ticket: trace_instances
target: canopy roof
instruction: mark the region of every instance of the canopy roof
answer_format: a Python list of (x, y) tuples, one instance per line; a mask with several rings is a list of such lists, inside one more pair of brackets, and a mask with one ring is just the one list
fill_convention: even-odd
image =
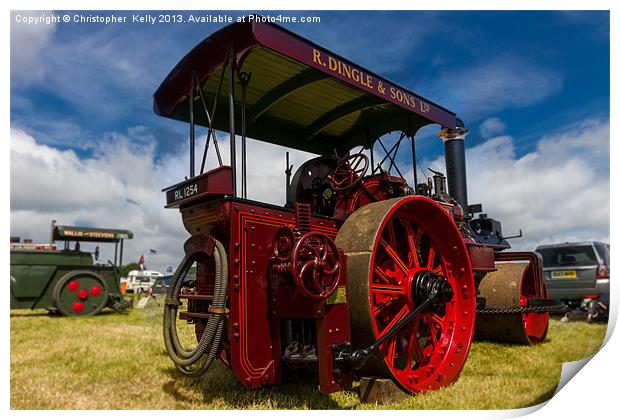
[(92, 228), (56, 225), (53, 229), (53, 240), (63, 240), (89, 242), (116, 242), (122, 239), (132, 239), (134, 234), (130, 231), (124, 230)]
[[(227, 49), (233, 44), (236, 62), (236, 71), (250, 74), (246, 97), (246, 135), (251, 138), (319, 154), (332, 153), (334, 149), (347, 150), (356, 145), (369, 145), (377, 138), (390, 131), (404, 131), (413, 135), (422, 126), (435, 123), (454, 129), (456, 122), (455, 114), (438, 105), (347, 60), (281, 27), (269, 23), (245, 22), (230, 25), (214, 33), (199, 44), (184, 57), (169, 74), (154, 94), (154, 110), (158, 115), (189, 122), (189, 97), (193, 72), (195, 72), (210, 111), (224, 65), (227, 61)], [(229, 72), (225, 71), (213, 128), (222, 131), (229, 131), (227, 104), (228, 100)], [(198, 125), (209, 126), (196, 94), (195, 121)], [(239, 123), (241, 92), (238, 76), (235, 76), (235, 99), (237, 127)]]

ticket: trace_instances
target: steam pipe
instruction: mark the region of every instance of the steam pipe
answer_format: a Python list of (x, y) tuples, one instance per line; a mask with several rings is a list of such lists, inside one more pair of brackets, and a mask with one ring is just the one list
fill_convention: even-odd
[(444, 127), (439, 131), (438, 135), (443, 141), (444, 146), (445, 162), (449, 194), (461, 205), (465, 214), (469, 215), (468, 206), (467, 189), (466, 168), (464, 138), (470, 131), (464, 127), (463, 122), (457, 118), (457, 123), (455, 129)]

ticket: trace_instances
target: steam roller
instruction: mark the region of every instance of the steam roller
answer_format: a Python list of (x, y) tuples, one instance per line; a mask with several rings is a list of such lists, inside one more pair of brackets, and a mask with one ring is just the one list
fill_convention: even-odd
[[(213, 363), (224, 363), (244, 388), (255, 389), (317, 377), (319, 391), (326, 394), (353, 389), (355, 381), (366, 377), (389, 379), (408, 394), (434, 391), (456, 381), (465, 363), (474, 338), (526, 344), (540, 343), (546, 336), (549, 308), (539, 255), (532, 252), (512, 252), (500, 222), (483, 213), (482, 204), (468, 204), (464, 137), (470, 132), (453, 113), (289, 31), (272, 24), (240, 22), (218, 30), (190, 51), (171, 71), (154, 94), (154, 108), (158, 115), (189, 123), (190, 144), (189, 177), (164, 189), (167, 208), (178, 210), (188, 237), (164, 304), (164, 345), (177, 370), (190, 378), (204, 375)], [(293, 171), (286, 153), (281, 205), (249, 199), (246, 140), (253, 139), (314, 155)], [(443, 144), (446, 174), (431, 169), (432, 177), (417, 179), (416, 134), (420, 128), (432, 125), (441, 127), (437, 135)], [(196, 347), (186, 349), (176, 327), (182, 321), (194, 327)], [(196, 130), (200, 126), (208, 130), (198, 173), (194, 153)], [(228, 132), (229, 161), (223, 161), (215, 133)], [(403, 153), (410, 153), (411, 181), (403, 176)], [(215, 150), (218, 166), (206, 168), (208, 150)], [(236, 141), (241, 140), (239, 162)], [(275, 165), (275, 160), (258, 164)]]

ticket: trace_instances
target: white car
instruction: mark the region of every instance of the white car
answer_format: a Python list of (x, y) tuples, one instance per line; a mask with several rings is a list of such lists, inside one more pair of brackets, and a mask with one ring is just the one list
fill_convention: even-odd
[(140, 270), (133, 270), (128, 273), (126, 280), (127, 284), (126, 289), (127, 292), (141, 293), (148, 292), (155, 283), (157, 279), (164, 276), (162, 273), (156, 271)]

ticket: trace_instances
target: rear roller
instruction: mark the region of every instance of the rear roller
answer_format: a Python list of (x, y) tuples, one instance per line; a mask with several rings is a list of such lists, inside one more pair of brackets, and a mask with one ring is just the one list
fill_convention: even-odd
[(442, 388), (455, 381), (465, 362), (473, 337), (475, 313), (475, 291), (472, 270), (466, 249), (458, 229), (451, 218), (436, 202), (422, 196), (410, 196), (370, 204), (359, 209), (348, 218), (338, 233), (336, 243), (347, 255), (349, 305), (351, 320), (352, 345), (354, 350), (369, 347), (407, 316), (427, 297), (418, 279), (429, 276), (447, 281), (452, 294), (440, 303), (436, 302), (418, 314), (391, 338), (382, 343), (358, 373), (362, 375), (389, 377), (407, 392), (416, 393)]
[(544, 283), (539, 288), (537, 293), (531, 265), (527, 263), (506, 262), (508, 263), (496, 263), (497, 271), (489, 273), (483, 278), (479, 286), (480, 293), (479, 297), (485, 299), (485, 308), (505, 309), (507, 313), (478, 313), (475, 332), (475, 339), (528, 345), (542, 342), (545, 338), (547, 333), (549, 318), (549, 312), (539, 313), (522, 311), (528, 304), (528, 298), (547, 299), (547, 292)]
[(103, 281), (97, 274), (87, 271), (75, 271), (67, 274), (58, 281), (54, 288), (52, 298), (55, 306), (64, 316), (72, 316), (93, 315), (99, 313), (106, 305), (108, 301), (108, 292)]

